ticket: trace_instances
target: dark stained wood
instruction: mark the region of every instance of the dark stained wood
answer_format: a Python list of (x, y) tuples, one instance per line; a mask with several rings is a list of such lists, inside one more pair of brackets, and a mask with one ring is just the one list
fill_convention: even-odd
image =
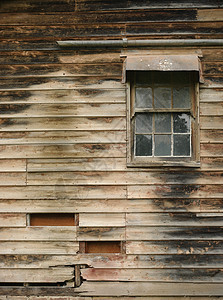
[(138, 9), (155, 8), (160, 7), (164, 8), (177, 7), (179, 6), (181, 8), (188, 7), (192, 7), (196, 8), (197, 7), (201, 8), (204, 7), (217, 8), (221, 5), (218, 0), (212, 1), (209, 0), (205, 1), (206, 0), (198, 1), (199, 0), (193, 1), (187, 1), (183, 0), (177, 1), (168, 1), (168, 3), (164, 3), (163, 1), (158, 1), (154, 0), (149, 2), (145, 0), (141, 1), (132, 0), (128, 1), (125, 1), (121, 2), (117, 0), (110, 2), (112, 1), (106, 0), (96, 0), (92, 1), (86, 0), (77, 0), (77, 9), (80, 10), (86, 10), (90, 11), (99, 10), (114, 10), (122, 8), (122, 9), (126, 9), (126, 8), (130, 9), (135, 8), (133, 9)]
[(213, 24), (213, 23), (208, 24), (208, 22), (204, 23), (195, 22), (193, 23), (191, 22), (183, 24), (181, 23), (175, 23), (167, 24), (163, 23), (155, 24), (137, 24), (131, 25), (133, 24), (127, 24), (126, 27), (126, 35), (129, 36), (141, 36), (156, 35), (161, 36), (164, 34), (180, 35), (191, 34), (198, 34), (203, 35), (212, 33), (211, 34), (214, 36), (219, 34), (222, 35), (222, 22), (217, 22)]
[(53, 76), (61, 76), (65, 77), (66, 76), (86, 74), (91, 75), (102, 75), (121, 76), (122, 68), (121, 64), (112, 64), (110, 63), (106, 65), (76, 65), (78, 64), (72, 65), (67, 64), (65, 65), (61, 64), (39, 65), (17, 65), (12, 67), (11, 65), (6, 65), (0, 66), (0, 76), (9, 76), (7, 77), (16, 76), (38, 76), (38, 77), (46, 75)]
[[(35, 64), (58, 64), (64, 67), (70, 68), (72, 67), (77, 70), (85, 67), (79, 64), (91, 64), (91, 67), (96, 68), (100, 68), (101, 64), (112, 63), (119, 63), (122, 67), (120, 56), (120, 51), (116, 50), (110, 51), (112, 50), (97, 49), (99, 50), (89, 49), (77, 49), (73, 50), (63, 49), (53, 49), (56, 51), (48, 50), (35, 50), (35, 47), (31, 47), (33, 48), (28, 51), (0, 51), (0, 63), (4, 65), (10, 64), (16, 65), (20, 65), (20, 68), (25, 65), (29, 64), (33, 67), (39, 67)], [(70, 65), (68, 64), (75, 64), (76, 65)], [(47, 45), (47, 42), (44, 43)]]
[(69, 24), (92, 24), (97, 23), (101, 24), (106, 23), (113, 23), (146, 22), (150, 22), (171, 21), (169, 22), (178, 21), (189, 21), (196, 20), (197, 14), (196, 9), (166, 9), (165, 12), (161, 10), (143, 10), (139, 11), (135, 10), (130, 10), (126, 11), (122, 10), (116, 10), (112, 12), (92, 12), (87, 14), (79, 12), (71, 12), (64, 14), (53, 13), (49, 14), (45, 14), (41, 15), (41, 19), (39, 18), (39, 14), (32, 13), (32, 19), (28, 13), (16, 13), (10, 14), (10, 13), (3, 15), (0, 21), (0, 24), (5, 25), (39, 25), (62, 24), (60, 25)]
[(65, 213), (67, 214), (60, 214), (58, 213), (54, 214), (44, 213), (42, 214), (31, 214), (29, 215), (30, 221), (30, 226), (75, 226), (75, 214), (71, 214)]
[(67, 13), (65, 12), (71, 11), (71, 12), (75, 10), (75, 1), (59, 0), (50, 0), (46, 2), (45, 1), (27, 0), (26, 1), (20, 0), (16, 1), (16, 6), (14, 2), (15, 1), (10, 1), (2, 0), (0, 6), (1, 13), (2, 12), (10, 12), (8, 13), (15, 12), (23, 12), (25, 11), (30, 13), (33, 12), (40, 12), (38, 13), (45, 12), (62, 12)]
[(121, 242), (111, 241), (102, 242), (98, 242), (88, 241), (89, 242), (85, 242), (85, 253), (99, 253), (97, 254), (104, 253), (120, 253), (121, 251)]

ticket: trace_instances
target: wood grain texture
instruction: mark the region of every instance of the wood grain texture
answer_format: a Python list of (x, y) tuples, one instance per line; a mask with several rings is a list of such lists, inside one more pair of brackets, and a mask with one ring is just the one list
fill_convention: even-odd
[(188, 185), (193, 184), (223, 184), (222, 172), (212, 172), (210, 173), (206, 172), (202, 173), (188, 172), (180, 173), (182, 172), (155, 172), (151, 174), (150, 172), (121, 172), (117, 171), (113, 172), (67, 172), (66, 173), (54, 172), (39, 173), (35, 172), (27, 174), (27, 185), (46, 185), (55, 184), (63, 179), (66, 185), (73, 185), (77, 184), (82, 185), (86, 184), (89, 185), (104, 185), (102, 184), (109, 185), (140, 185), (167, 184), (171, 185), (176, 184)]
[(208, 1), (203, 0), (201, 1), (171, 1), (167, 3), (163, 3), (163, 1), (156, 1), (154, 0), (149, 2), (149, 4), (146, 0), (140, 1), (132, 0), (127, 2), (123, 2), (115, 1), (112, 3), (108, 0), (96, 0), (92, 1), (86, 0), (78, 0), (77, 3), (77, 9), (80, 10), (89, 11), (106, 10), (129, 9), (136, 9), (140, 10), (141, 9), (143, 10), (147, 8), (169, 8), (173, 7), (188, 8), (217, 8), (222, 6), (217, 0), (213, 1), (208, 0)]
[(126, 241), (126, 254), (159, 254), (163, 255), (165, 254), (188, 255), (188, 256), (196, 254), (221, 254), (221, 251), (223, 243), (222, 241), (173, 241)]
[(84, 296), (90, 295), (97, 296), (116, 296), (120, 295), (127, 296), (129, 295), (134, 296), (162, 296), (169, 296), (173, 295), (178, 296), (186, 295), (207, 296), (209, 295), (211, 290), (213, 296), (220, 296), (222, 293), (222, 284), (209, 284), (205, 283), (204, 285), (192, 283), (171, 283), (171, 285), (167, 283), (157, 283), (147, 282), (149, 283), (141, 282), (124, 282), (120, 283), (110, 282), (84, 282), (82, 286), (76, 289), (76, 292), (80, 292)]
[(196, 269), (222, 269), (222, 255), (205, 255), (195, 254), (187, 255), (182, 254), (174, 255), (140, 255), (110, 254), (88, 254), (66, 255), (55, 255), (39, 254), (29, 255), (25, 254), (21, 255), (1, 255), (0, 266), (2, 268), (8, 268), (12, 269), (17, 268), (28, 268), (30, 264), (34, 268), (48, 268), (54, 266), (69, 265), (74, 264), (85, 265), (95, 269), (99, 268), (108, 269), (120, 269), (124, 268), (129, 269), (146, 269), (180, 268), (188, 268), (190, 269), (195, 268), (195, 261), (196, 263)]
[[(12, 241), (8, 241), (6, 242), (2, 241), (0, 245), (0, 254), (9, 255), (35, 255), (39, 256), (48, 254), (49, 255), (63, 255), (72, 254), (72, 255), (76, 254), (79, 250), (79, 244), (78, 242), (70, 241), (55, 241), (57, 242), (52, 241), (48, 242), (49, 241), (18, 241), (16, 242)], [(27, 265), (27, 269), (31, 266)], [(41, 262), (39, 266), (40, 268), (41, 266)]]
[(23, 103), (24, 104), (35, 104), (50, 103), (54, 104), (61, 103), (65, 104), (74, 103), (124, 103), (126, 102), (124, 89), (90, 89), (84, 88), (82, 89), (60, 90), (43, 90), (23, 91), (19, 90), (11, 91), (0, 91), (0, 103), (5, 104)]
[(126, 239), (129, 240), (223, 240), (223, 232), (221, 227), (204, 227), (206, 228), (200, 227), (162, 227), (149, 227), (142, 226), (138, 227), (126, 227)]
[(14, 270), (6, 269), (2, 270), (2, 272), (0, 276), (0, 281), (5, 283), (10, 282), (30, 282), (28, 283), (37, 282), (43, 283), (45, 282), (50, 283), (63, 282), (67, 280), (71, 280), (73, 277), (73, 268), (69, 267), (66, 268), (62, 267), (61, 268), (41, 269), (29, 269), (31, 270), (25, 269), (12, 269)]
[(138, 282), (142, 281), (147, 282), (198, 282), (202, 283), (206, 282), (221, 283), (223, 274), (221, 270), (215, 269), (204, 269), (200, 270), (190, 269), (144, 269), (135, 269), (131, 273), (131, 269), (85, 269), (81, 271), (83, 278), (88, 281), (113, 281)]
[(222, 214), (216, 214), (214, 215), (206, 213), (205, 215), (197, 213), (156, 213), (158, 214), (150, 213), (142, 213), (138, 214), (128, 213), (126, 215), (126, 226), (180, 226), (184, 227), (191, 226), (222, 226), (223, 216)]
[(124, 227), (125, 225), (125, 214), (116, 214), (112, 213), (102, 214), (103, 213), (97, 214), (90, 214), (84, 213), (79, 215), (79, 226), (82, 227)]
[(75, 226), (73, 227), (62, 227), (56, 226), (54, 227), (37, 227), (15, 228), (1, 228), (0, 231), (0, 240), (3, 241), (27, 241), (25, 240), (32, 241), (51, 241), (49, 240), (56, 241), (76, 241), (76, 234), (77, 230)]
[[(62, 203), (66, 205), (66, 201), (73, 199), (81, 199), (79, 200), (90, 199), (98, 200), (101, 199), (116, 199), (120, 200), (126, 197), (126, 187), (113, 185), (114, 186), (79, 186), (77, 187), (73, 186), (71, 187), (64, 184), (62, 179), (57, 186), (35, 186), (35, 189), (33, 186), (17, 187), (1, 187), (0, 199), (3, 200), (19, 200), (19, 201), (24, 199), (29, 200), (57, 200), (59, 205), (60, 205), (59, 201), (66, 200)], [(44, 201), (42, 201), (42, 205), (44, 205)]]
[(75, 105), (69, 104), (31, 104), (33, 105), (27, 104), (9, 104), (5, 105), (0, 105), (0, 117), (3, 118), (25, 118), (30, 117), (34, 118), (41, 117), (57, 117), (55, 116), (61, 117), (68, 116), (72, 117), (76, 116), (81, 117), (116, 117), (114, 116), (121, 117), (125, 117), (125, 104), (73, 104)]
[(0, 214), (0, 226), (3, 227), (25, 227), (26, 225), (26, 214)]

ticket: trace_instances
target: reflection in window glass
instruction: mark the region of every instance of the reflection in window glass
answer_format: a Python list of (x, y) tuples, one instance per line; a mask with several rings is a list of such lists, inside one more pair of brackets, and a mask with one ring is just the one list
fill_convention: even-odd
[(152, 154), (152, 136), (150, 135), (136, 135), (136, 146), (135, 155), (138, 156), (151, 156)]
[(155, 135), (155, 156), (170, 156), (171, 154), (171, 135)]
[(174, 156), (190, 156), (190, 137), (189, 133), (188, 135), (183, 134), (185, 135), (175, 135), (173, 136), (173, 140), (174, 144), (173, 151)]
[(179, 88), (173, 88), (173, 108), (190, 108), (190, 88), (188, 87), (183, 87)]
[(155, 132), (160, 133), (170, 133), (171, 131), (171, 114), (169, 113), (155, 113)]
[(135, 102), (136, 108), (152, 108), (152, 88), (136, 88), (136, 98)]
[(136, 133), (151, 133), (152, 131), (152, 114), (146, 113), (141, 113), (136, 115)]
[(174, 113), (173, 116), (173, 125), (174, 133), (186, 133), (190, 132), (190, 118), (189, 114), (181, 113)]
[(167, 88), (162, 87), (158, 88), (155, 88), (154, 91), (154, 104), (155, 108), (171, 108), (171, 88)]

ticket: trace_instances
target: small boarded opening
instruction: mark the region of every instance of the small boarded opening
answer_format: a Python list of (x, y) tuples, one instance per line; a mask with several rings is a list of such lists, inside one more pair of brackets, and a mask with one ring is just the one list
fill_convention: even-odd
[(84, 242), (84, 248), (85, 248), (83, 252), (88, 253), (121, 253), (121, 242), (119, 241), (86, 241), (88, 242)]
[(35, 214), (30, 214), (30, 226), (75, 226), (77, 221), (77, 216), (76, 218), (75, 214), (69, 213), (59, 214), (61, 213), (33, 213)]

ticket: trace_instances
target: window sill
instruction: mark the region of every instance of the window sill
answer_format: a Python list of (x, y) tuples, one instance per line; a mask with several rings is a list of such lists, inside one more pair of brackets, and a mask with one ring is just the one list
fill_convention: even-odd
[(200, 166), (200, 162), (192, 161), (146, 161), (140, 161), (136, 160), (138, 161), (134, 161), (127, 163), (127, 167), (145, 168), (164, 167), (178, 167), (185, 168), (183, 167), (190, 168), (199, 168)]

